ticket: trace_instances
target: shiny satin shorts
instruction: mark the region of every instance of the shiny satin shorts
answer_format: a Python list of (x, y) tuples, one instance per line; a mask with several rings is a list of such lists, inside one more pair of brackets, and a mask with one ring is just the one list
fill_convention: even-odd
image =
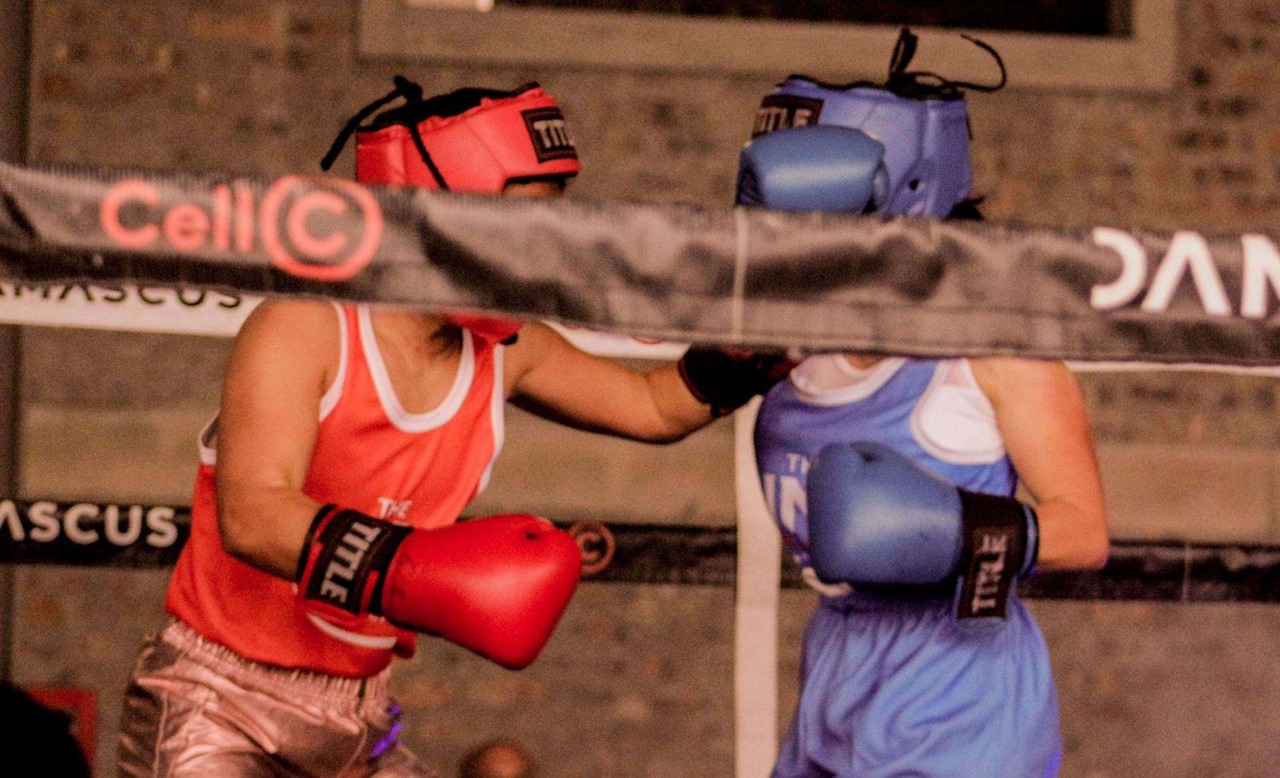
[(203, 638), (179, 621), (148, 639), (140, 652), (124, 702), (119, 757), (120, 775), (142, 776), (438, 776), (399, 742), (400, 710), (388, 693), (388, 670), (368, 679), (343, 678), (258, 664)]

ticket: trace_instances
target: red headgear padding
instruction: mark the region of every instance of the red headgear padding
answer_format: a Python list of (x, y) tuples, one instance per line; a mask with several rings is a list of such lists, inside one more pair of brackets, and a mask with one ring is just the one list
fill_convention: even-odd
[[(514, 179), (575, 176), (581, 169), (577, 154), (557, 102), (541, 88), (533, 84), (507, 96), (480, 98), (479, 104), (455, 116), (426, 116), (411, 127), (407, 122), (356, 131), (356, 180), (366, 183), (413, 186), (476, 193), (499, 193)], [(415, 128), (426, 153), (424, 157), (413, 134)]]
[[(421, 187), (473, 193), (499, 194), (514, 180), (571, 177), (581, 171), (578, 156), (561, 111), (553, 98), (534, 82), (509, 92), (481, 89), (464, 89), (424, 100), (420, 86), (398, 75), (392, 92), (362, 109), (348, 122), (320, 164), (327, 171), (352, 133), (356, 134), (356, 179), (362, 183)], [(522, 323), (518, 320), (450, 310), (445, 317), (485, 340), (505, 342), (514, 338)], [(360, 124), (385, 104), (402, 97), (404, 105), (382, 111), (366, 126)]]

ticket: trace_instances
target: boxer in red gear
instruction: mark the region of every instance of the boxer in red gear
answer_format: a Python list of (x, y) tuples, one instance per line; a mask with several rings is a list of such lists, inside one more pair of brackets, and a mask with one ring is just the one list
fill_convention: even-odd
[[(640, 441), (676, 441), (751, 396), (729, 380), (671, 364), (647, 373), (582, 353), (547, 326), (458, 312), (437, 312), (300, 300), (265, 301), (246, 319), (229, 356), (219, 414), (202, 434), (189, 540), (175, 567), (166, 602), (173, 623), (143, 646), (127, 693), (121, 729), (120, 772), (127, 775), (434, 775), (397, 737), (399, 709), (386, 691), (392, 656), (412, 657), (416, 633), (439, 635), (509, 668), (533, 662), (568, 602), (581, 569), (576, 543), (545, 521), (528, 515), (455, 522), (484, 486), (503, 443), (503, 407), (508, 398), (553, 420)], [(468, 89), (424, 100), (414, 84), (398, 78), (397, 88), (374, 109), (399, 96), (405, 102), (361, 125), (372, 111), (361, 112), (342, 135), (357, 134), (357, 178), (369, 182), (527, 197), (558, 196), (579, 165), (555, 101), (534, 84), (511, 91)]]

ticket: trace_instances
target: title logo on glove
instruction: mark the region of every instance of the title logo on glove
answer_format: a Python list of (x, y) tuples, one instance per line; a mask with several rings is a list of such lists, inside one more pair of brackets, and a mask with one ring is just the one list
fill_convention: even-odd
[(340, 523), (331, 526), (342, 527), (342, 535), (336, 544), (326, 545), (326, 553), (318, 561), (324, 572), (317, 582), (313, 582), (308, 596), (353, 613), (359, 613), (362, 605), (358, 596), (353, 599), (353, 585), (363, 580), (370, 549), (383, 534), (385, 527), (358, 521), (351, 521), (343, 527)]

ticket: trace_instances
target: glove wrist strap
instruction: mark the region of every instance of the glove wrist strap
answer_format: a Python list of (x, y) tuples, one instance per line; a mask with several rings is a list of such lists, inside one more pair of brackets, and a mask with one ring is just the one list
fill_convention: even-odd
[(699, 401), (710, 406), (713, 418), (718, 418), (730, 414), (748, 402), (756, 395), (765, 393), (786, 376), (794, 363), (784, 355), (746, 352), (736, 353), (722, 349), (693, 346), (677, 362), (679, 374), (691, 394)]
[(393, 524), (358, 512), (333, 505), (327, 505), (320, 509), (312, 523), (299, 563), (298, 580), (300, 594), (307, 600), (355, 615), (366, 613), (381, 615), (381, 595), (387, 569), (400, 544), (413, 531), (411, 527)]
[(1029, 507), (1012, 498), (975, 493), (960, 489), (959, 493), (962, 507), (963, 525), (963, 545), (958, 568), (957, 619), (1004, 619), (1010, 592), (1017, 578), (1034, 564), (1034, 536), (1030, 530), (1036, 517)]

